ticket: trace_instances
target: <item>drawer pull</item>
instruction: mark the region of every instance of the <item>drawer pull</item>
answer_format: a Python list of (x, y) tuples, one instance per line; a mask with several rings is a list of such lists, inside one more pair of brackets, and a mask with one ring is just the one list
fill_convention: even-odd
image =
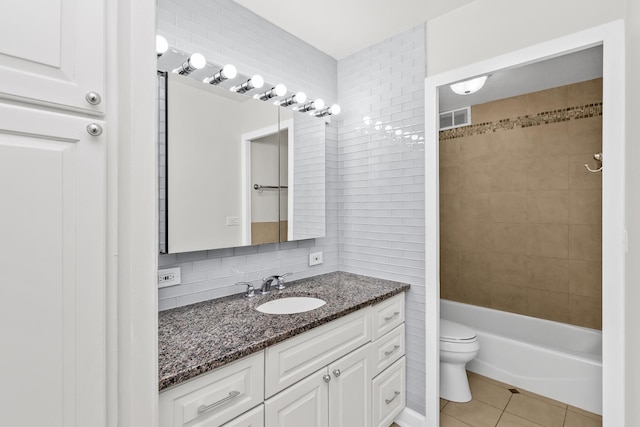
[(400, 314), (400, 313), (401, 312), (397, 311), (395, 312), (390, 316), (384, 318), (385, 321), (388, 321), (392, 319), (396, 316)]
[(199, 406), (197, 411), (198, 413), (202, 413), (221, 405), (231, 400), (241, 394), (239, 391), (231, 391), (228, 396), (220, 400), (209, 405), (204, 405), (204, 404)]
[(392, 354), (400, 348), (400, 346), (398, 345), (394, 345), (393, 349), (384, 352), (385, 356), (388, 356)]
[(395, 390), (394, 395), (391, 399), (385, 399), (385, 403), (388, 404), (389, 404), (395, 400), (400, 394), (400, 392)]

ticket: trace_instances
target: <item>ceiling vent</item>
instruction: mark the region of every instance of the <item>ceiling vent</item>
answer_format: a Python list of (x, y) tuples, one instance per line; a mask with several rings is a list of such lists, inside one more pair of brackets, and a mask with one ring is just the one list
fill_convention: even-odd
[(463, 126), (471, 125), (471, 110), (470, 106), (464, 108), (448, 111), (440, 113), (440, 130), (445, 130)]

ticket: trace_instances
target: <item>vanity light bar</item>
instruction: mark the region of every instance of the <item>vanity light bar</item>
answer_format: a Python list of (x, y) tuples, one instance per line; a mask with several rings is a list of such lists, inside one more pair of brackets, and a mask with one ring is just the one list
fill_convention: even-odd
[(259, 75), (255, 75), (249, 79), (244, 83), (238, 86), (235, 86), (230, 89), (231, 91), (242, 94), (251, 90), (261, 88), (264, 84), (264, 79)]
[(317, 110), (321, 110), (323, 109), (325, 104), (323, 100), (319, 98), (315, 100), (307, 103), (301, 106), (296, 108), (299, 111), (303, 112), (307, 112)]
[(297, 93), (291, 96), (280, 101), (275, 101), (274, 104), (279, 106), (286, 107), (295, 104), (302, 104), (306, 102), (307, 98), (306, 94), (303, 92), (297, 92)]
[(188, 75), (194, 71), (203, 68), (206, 64), (206, 59), (202, 54), (198, 53), (193, 53), (180, 67), (176, 68), (173, 72), (181, 75)]
[(202, 80), (203, 82), (214, 85), (216, 85), (228, 79), (233, 79), (238, 75), (236, 67), (231, 64), (227, 64), (215, 74)]
[(322, 117), (332, 115), (337, 115), (341, 112), (341, 108), (338, 104), (334, 104), (330, 107), (328, 107), (320, 110), (313, 114), (317, 117)]

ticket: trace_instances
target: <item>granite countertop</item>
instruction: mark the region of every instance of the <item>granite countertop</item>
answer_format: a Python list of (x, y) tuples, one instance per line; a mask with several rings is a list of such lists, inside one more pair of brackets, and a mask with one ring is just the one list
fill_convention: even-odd
[[(409, 285), (401, 283), (341, 272), (336, 272), (285, 283), (287, 288), (281, 291), (272, 290), (271, 294), (263, 296), (256, 292), (256, 297), (246, 300), (240, 294), (159, 312), (159, 387), (160, 391), (275, 344), (296, 335), (367, 306), (384, 300), (409, 289)], [(327, 302), (324, 306), (308, 312), (284, 315), (265, 314), (253, 309), (261, 303), (286, 296), (308, 296), (320, 298)]]

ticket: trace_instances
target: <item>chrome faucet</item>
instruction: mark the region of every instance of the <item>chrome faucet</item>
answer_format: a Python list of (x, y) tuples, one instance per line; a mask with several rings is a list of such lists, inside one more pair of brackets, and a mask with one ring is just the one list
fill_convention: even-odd
[(293, 273), (288, 273), (281, 275), (274, 275), (266, 277), (262, 279), (262, 286), (260, 290), (261, 294), (265, 295), (266, 294), (270, 293), (272, 285), (275, 289), (280, 290), (285, 289), (284, 282), (284, 278), (292, 274)]

